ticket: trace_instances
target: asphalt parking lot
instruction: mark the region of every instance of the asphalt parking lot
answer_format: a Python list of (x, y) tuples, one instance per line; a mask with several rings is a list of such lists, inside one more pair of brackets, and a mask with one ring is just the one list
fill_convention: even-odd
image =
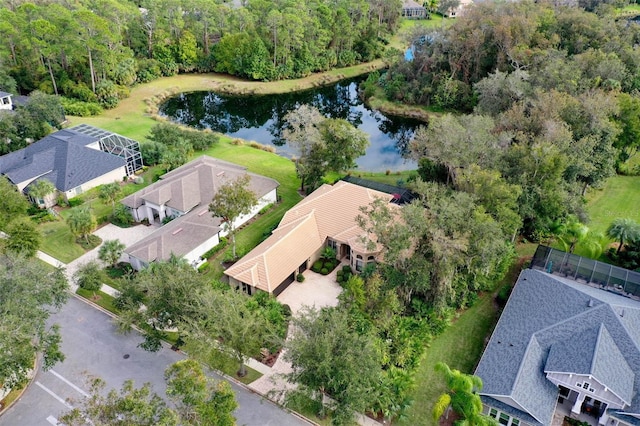
[[(145, 352), (137, 347), (142, 338), (134, 332), (124, 335), (117, 333), (115, 326), (108, 315), (71, 296), (61, 311), (52, 316), (52, 321), (60, 324), (63, 341), (62, 350), (66, 357), (65, 361), (56, 365), (49, 371), (38, 371), (32, 383), (17, 403), (0, 417), (0, 426), (45, 426), (56, 425), (58, 417), (82, 400), (88, 389), (87, 383), (93, 377), (101, 377), (107, 384), (107, 389), (115, 388), (119, 389), (124, 381), (132, 378), (139, 387), (146, 382), (151, 383), (155, 392), (164, 396), (165, 388), (163, 373), (166, 367), (185, 356), (166, 348), (154, 353)], [(238, 425), (257, 426), (286, 426), (309, 425), (309, 423), (245, 388), (232, 383), (239, 406), (234, 414)], [(212, 374), (215, 378), (220, 379), (218, 375)]]

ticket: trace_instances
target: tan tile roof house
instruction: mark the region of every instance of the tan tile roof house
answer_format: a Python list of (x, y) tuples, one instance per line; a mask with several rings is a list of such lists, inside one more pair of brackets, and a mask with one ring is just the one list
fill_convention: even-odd
[(251, 177), (250, 188), (258, 195), (259, 202), (250, 213), (237, 219), (235, 225), (240, 226), (252, 218), (265, 206), (277, 201), (276, 189), (280, 184), (273, 179), (247, 172), (245, 167), (206, 156), (202, 156), (162, 176), (159, 181), (123, 199), (122, 203), (128, 207), (135, 220), (140, 221), (146, 219), (151, 223), (159, 224), (167, 217), (174, 218), (149, 236), (127, 248), (125, 252), (129, 257), (131, 265), (137, 270), (144, 268), (151, 262), (161, 260), (168, 260), (172, 254), (184, 258), (196, 267), (202, 255), (219, 243), (219, 237), (226, 235), (226, 230), (222, 227), (220, 218), (213, 218), (208, 210), (209, 204), (221, 185), (240, 176), (247, 174)]
[(288, 211), (270, 237), (232, 266), (225, 271), (232, 286), (240, 288), (251, 294), (257, 289), (278, 295), (294, 280), (296, 274), (306, 269), (319, 258), (321, 252), (326, 245), (335, 248), (339, 258), (348, 258), (353, 269), (360, 270), (368, 263), (375, 261), (380, 249), (368, 250), (362, 241), (363, 232), (355, 220), (362, 206), (367, 206), (378, 197), (390, 201), (394, 199), (392, 195), (342, 181), (332, 185), (323, 185)]

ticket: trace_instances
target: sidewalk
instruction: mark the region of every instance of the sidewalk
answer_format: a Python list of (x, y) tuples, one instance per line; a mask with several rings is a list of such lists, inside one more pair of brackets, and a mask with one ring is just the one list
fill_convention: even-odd
[[(340, 265), (332, 274), (325, 276), (308, 271), (304, 273), (306, 278), (305, 283), (295, 283), (278, 298), (281, 302), (291, 304), (294, 316), (306, 303), (318, 308), (337, 304), (337, 296), (341, 290), (335, 282), (335, 274)], [(248, 359), (245, 364), (263, 375), (246, 387), (279, 404), (284, 391), (291, 389), (296, 385), (284, 380), (284, 375), (291, 372), (291, 365), (285, 360), (282, 352), (272, 368), (252, 358)], [(45, 253), (38, 251), (37, 257), (47, 263), (56, 267), (65, 268), (70, 289), (74, 294), (78, 287), (73, 279), (74, 274), (80, 266), (98, 258), (99, 246), (68, 264), (65, 264)], [(141, 239), (147, 234), (153, 232), (155, 228), (142, 226), (143, 229), (128, 228), (124, 233), (122, 229), (110, 224), (94, 232), (103, 240), (118, 239), (128, 246)], [(356, 412), (356, 418), (359, 425), (364, 426), (380, 426), (380, 423)], [(103, 283), (101, 291), (114, 297), (120, 295), (117, 290)], [(311, 300), (308, 295), (314, 294), (317, 300)], [(323, 287), (323, 292), (317, 292), (317, 286)]]

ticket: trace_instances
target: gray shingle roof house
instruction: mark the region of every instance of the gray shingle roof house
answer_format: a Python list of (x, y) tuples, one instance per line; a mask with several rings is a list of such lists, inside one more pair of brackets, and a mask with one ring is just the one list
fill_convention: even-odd
[(487, 413), (505, 425), (545, 425), (560, 424), (565, 415), (586, 420), (595, 425), (640, 425), (640, 302), (626, 296), (535, 269), (529, 269), (522, 272), (475, 372), (484, 382), (481, 396)]
[[(26, 147), (0, 157), (0, 174), (5, 176), (23, 192), (31, 183), (41, 179), (47, 179), (68, 199), (99, 185), (121, 180), (142, 166), (142, 163), (132, 165), (121, 151), (109, 149), (109, 141), (114, 138), (126, 139), (131, 142), (132, 150), (139, 155), (136, 142), (110, 132), (85, 125), (57, 131)], [(48, 204), (53, 205), (55, 196)]]
[(219, 243), (219, 238), (227, 233), (223, 227), (220, 218), (213, 218), (208, 210), (209, 204), (221, 185), (246, 174), (250, 176), (250, 189), (258, 195), (259, 203), (252, 210), (250, 214), (238, 218), (235, 223), (236, 227), (248, 221), (267, 205), (277, 201), (276, 190), (280, 183), (272, 179), (248, 172), (245, 167), (206, 156), (202, 156), (162, 176), (160, 180), (145, 188), (123, 199), (122, 203), (129, 208), (134, 219), (138, 221), (146, 219), (151, 223), (161, 223), (166, 216), (175, 218), (147, 237), (129, 247), (125, 251), (133, 268), (139, 270), (147, 266), (150, 262), (169, 259), (172, 254), (183, 258), (196, 267), (202, 255)]

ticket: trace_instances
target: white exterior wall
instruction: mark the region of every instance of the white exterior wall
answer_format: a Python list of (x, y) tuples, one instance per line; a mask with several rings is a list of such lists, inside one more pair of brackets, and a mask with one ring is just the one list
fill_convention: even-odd
[(12, 110), (13, 106), (12, 105), (12, 101), (11, 96), (8, 96), (0, 98), (0, 110)]
[[(556, 385), (560, 385), (584, 395), (601, 401), (609, 404), (609, 408), (623, 408), (625, 404), (621, 399), (608, 389), (593, 378), (586, 375), (582, 375), (562, 373), (558, 373), (548, 372), (546, 378)], [(582, 384), (586, 382), (590, 383), (589, 389), (585, 389), (577, 386), (578, 383)], [(588, 390), (593, 388), (594, 392)]]
[(196, 247), (182, 257), (190, 264), (195, 264), (199, 259), (202, 255), (220, 243), (219, 238), (217, 234), (212, 237), (203, 243)]
[(81, 194), (93, 188), (101, 185), (110, 183), (115, 182), (121, 182), (124, 176), (126, 176), (126, 170), (125, 165), (121, 167), (85, 183), (64, 193), (66, 198), (69, 199)]
[(147, 267), (147, 263), (133, 256), (129, 255), (128, 254), (129, 260), (129, 262), (134, 270), (139, 271)]
[[(236, 230), (245, 223), (251, 219), (264, 207), (277, 201), (276, 189), (274, 188), (273, 190), (258, 200), (258, 204), (253, 208), (249, 214), (240, 216), (234, 222), (234, 226)], [(228, 235), (228, 231), (226, 226), (223, 226), (219, 236), (224, 236)]]

